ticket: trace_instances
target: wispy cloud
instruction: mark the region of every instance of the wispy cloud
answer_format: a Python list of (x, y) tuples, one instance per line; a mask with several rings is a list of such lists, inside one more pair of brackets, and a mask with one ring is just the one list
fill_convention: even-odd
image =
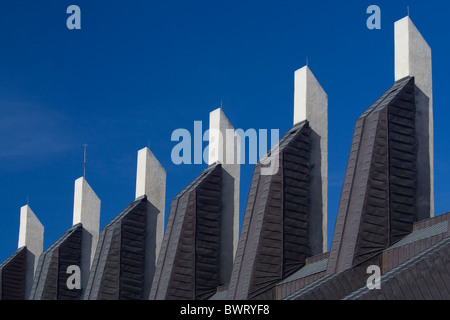
[(67, 126), (68, 120), (62, 113), (57, 110), (52, 110), (44, 107), (31, 105), (23, 103), (4, 103), (0, 102), (0, 160), (5, 161), (13, 161), (19, 158), (24, 157), (46, 158), (66, 150), (71, 147), (69, 142), (70, 131)]

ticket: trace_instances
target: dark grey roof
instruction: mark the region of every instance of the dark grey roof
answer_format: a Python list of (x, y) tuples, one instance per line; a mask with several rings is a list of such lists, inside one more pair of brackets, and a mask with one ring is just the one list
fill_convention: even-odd
[(450, 238), (448, 237), (432, 246), (388, 272), (381, 277), (381, 288), (369, 290), (366, 285), (344, 298), (347, 300), (360, 299), (413, 300), (421, 300), (426, 299), (439, 300), (441, 299), (450, 300)]
[(277, 284), (282, 284), (312, 275), (321, 272), (326, 271), (328, 262), (328, 259), (324, 259), (306, 265), (302, 268), (282, 281)]
[(145, 243), (146, 217), (146, 211), (148, 203), (146, 195), (137, 199), (130, 204), (103, 229), (100, 235), (91, 269), (84, 296), (86, 300), (97, 300), (143, 299), (144, 277)]
[[(329, 274), (322, 277), (284, 298), (288, 300), (309, 299), (379, 299), (450, 299), (450, 239), (448, 235), (448, 220), (442, 221), (441, 215), (431, 219), (441, 220), (441, 221), (413, 232), (388, 249), (394, 248), (412, 243), (417, 243), (424, 239), (430, 239), (443, 234), (448, 236), (444, 239), (417, 254), (381, 276), (381, 290), (369, 290), (366, 285), (366, 281), (369, 275), (366, 271), (366, 267), (371, 264), (380, 266), (385, 264), (384, 258), (389, 259), (393, 258), (381, 254), (363, 263), (339, 273)], [(296, 277), (295, 273), (292, 278)]]
[(7, 259), (0, 265), (0, 300), (24, 300), (25, 298), (26, 264), (27, 252), (28, 251), (26, 247), (22, 247), (17, 250)]
[(215, 293), (218, 286), (223, 285), (220, 280), (220, 234), (222, 183), (222, 167), (220, 163), (215, 163), (206, 169), (174, 198), (172, 202), (161, 247), (150, 295), (150, 300), (200, 300), (207, 299)]
[(262, 165), (260, 161), (255, 165), (239, 241), (227, 294), (229, 300), (254, 299), (273, 299), (273, 288), (281, 280), (305, 265), (305, 259), (311, 255), (309, 243), (311, 235), (309, 229), (310, 199), (310, 173), (309, 158), (311, 129), (307, 120), (295, 126), (284, 135), (279, 143), (279, 168), (275, 175), (262, 175)]
[(227, 290), (222, 290), (224, 291), (220, 291), (216, 293), (208, 299), (211, 300), (226, 300), (227, 294)]
[(417, 148), (415, 136), (415, 89), (414, 78), (406, 77), (393, 85), (357, 119), (343, 188), (341, 196), (335, 231), (328, 260), (327, 275), (319, 279), (287, 297), (286, 299), (341, 299), (366, 284), (367, 277), (366, 268), (370, 264), (380, 265), (381, 253), (392, 243), (400, 241), (412, 241), (417, 237), (429, 235), (433, 232), (440, 232), (439, 226), (423, 231), (404, 239), (413, 229), (413, 223), (419, 219), (416, 207), (416, 170)]
[(414, 78), (407, 77), (397, 82), (391, 87), (370, 107), (356, 120), (353, 139), (340, 201), (327, 272), (332, 273), (343, 271), (375, 255), (411, 232), (413, 224), (418, 218), (416, 207), (416, 169), (417, 149), (415, 135), (415, 89)]
[(30, 295), (30, 300), (78, 300), (81, 296), (81, 289), (67, 289), (66, 282), (69, 276), (66, 272), (70, 265), (81, 266), (82, 225), (80, 223), (73, 226), (67, 231), (40, 256), (33, 283)]
[(440, 222), (428, 227), (414, 231), (393, 245), (388, 248), (390, 249), (402, 246), (416, 241), (434, 236), (448, 231), (448, 221), (449, 220)]
[(351, 268), (341, 272), (332, 274), (328, 274), (307, 285), (301, 289), (284, 298), (284, 300), (339, 300), (365, 285), (368, 276), (366, 272), (368, 265), (379, 265), (378, 257), (374, 257)]
[(17, 257), (18, 256), (22, 255), (25, 250), (26, 252), (26, 246), (25, 246), (18, 248), (12, 255), (7, 258), (4, 262), (0, 264), (0, 269), (2, 269), (7, 265), (11, 263), (11, 261), (15, 260)]

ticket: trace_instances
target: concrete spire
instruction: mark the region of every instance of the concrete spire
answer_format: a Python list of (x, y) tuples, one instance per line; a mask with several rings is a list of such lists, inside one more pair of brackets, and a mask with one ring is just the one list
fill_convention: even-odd
[(240, 166), (241, 144), (241, 138), (227, 118), (220, 107), (210, 113), (208, 164), (210, 165), (216, 162), (220, 162), (223, 168), (222, 183), (222, 219), (221, 223), (222, 227), (221, 252), (221, 279), (224, 283), (228, 282), (232, 271), (234, 257), (237, 249), (239, 234), (239, 203), (240, 181)]
[(395, 81), (399, 80), (407, 76), (414, 76), (416, 85), (418, 87), (428, 96), (432, 96), (432, 64), (431, 49), (421, 34), (408, 16), (402, 19), (397, 21), (394, 24), (395, 40)]
[(416, 86), (416, 132), (418, 143), (417, 174), (417, 207), (420, 220), (434, 215), (434, 153), (433, 130), (433, 103), (432, 80), (432, 60), (431, 49), (423, 37), (408, 16), (400, 20), (396, 21), (394, 25), (395, 33), (395, 79), (396, 81), (408, 76), (414, 77)]
[(164, 205), (166, 178), (166, 171), (148, 147), (146, 147), (138, 151), (137, 173), (136, 180), (136, 199), (144, 195), (146, 195), (149, 201), (159, 208), (164, 214)]
[(311, 136), (310, 165), (312, 169), (311, 174), (311, 210), (310, 231), (312, 235), (322, 234), (322, 240), (315, 236), (311, 244), (312, 254), (318, 254), (327, 251), (327, 224), (328, 164), (328, 96), (307, 65), (295, 71), (294, 100), (294, 125), (307, 119), (311, 128)]
[[(29, 206), (26, 205), (20, 208), (20, 222), (19, 235), (18, 248), (26, 246), (29, 251), (33, 253), (36, 257), (36, 263), (43, 250), (43, 245), (44, 227)], [(34, 266), (34, 269), (37, 265), (37, 262)]]
[(155, 208), (154, 212), (157, 216), (156, 225), (150, 225), (153, 231), (156, 227), (156, 257), (158, 257), (162, 241), (164, 229), (165, 207), (166, 179), (166, 171), (151, 151), (146, 147), (138, 151), (137, 171), (136, 180), (136, 199), (142, 196), (146, 195), (148, 200)]
[(328, 96), (327, 95), (307, 65), (295, 71), (294, 75), (295, 79), (294, 94), (294, 119), (293, 123), (294, 125), (304, 120), (308, 120), (310, 123), (315, 122), (318, 128), (325, 132), (327, 131)]
[(144, 295), (148, 296), (150, 292), (152, 282), (164, 234), (165, 208), (166, 178), (166, 171), (151, 151), (146, 147), (138, 151), (136, 182), (136, 198), (146, 195), (148, 203), (147, 207), (146, 240), (146, 251), (145, 258), (146, 272), (145, 279), (149, 279), (144, 286)]
[[(229, 121), (221, 108), (218, 108), (210, 112), (209, 141), (208, 166), (216, 162), (220, 162), (224, 166), (229, 166), (229, 168), (233, 168), (235, 164), (240, 164), (240, 137), (237, 133), (232, 125)], [(240, 166), (236, 167), (240, 169)]]
[(73, 216), (73, 225), (81, 223), (83, 228), (82, 241), (81, 273), (81, 276), (83, 287), (88, 278), (90, 269), (94, 256), (99, 237), (100, 217), (101, 201), (87, 182), (84, 177), (79, 177), (75, 182)]
[(38, 264), (39, 258), (43, 251), (44, 227), (29, 206), (28, 204), (20, 208), (20, 224), (19, 233), (18, 248), (25, 246), (27, 247), (26, 278), (25, 282), (26, 296), (27, 298), (30, 293), (36, 268)]

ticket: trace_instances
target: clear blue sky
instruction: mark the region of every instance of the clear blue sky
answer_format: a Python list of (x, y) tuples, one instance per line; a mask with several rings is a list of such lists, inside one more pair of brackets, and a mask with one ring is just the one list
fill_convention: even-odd
[[(31, 1), (3, 1), (0, 7), (0, 263), (16, 250), (19, 230), (19, 210), (27, 201), (45, 227), (44, 250), (61, 236), (72, 224), (74, 181), (82, 175), (84, 142), (88, 144), (87, 180), (102, 201), (101, 222), (102, 228), (134, 200), (137, 151), (148, 144), (167, 171), (167, 214), (174, 196), (199, 174), (207, 165), (173, 165), (170, 156), (175, 143), (170, 138), (174, 129), (183, 128), (193, 131), (194, 121), (201, 120), (207, 128), (210, 112), (223, 103), (223, 110), (236, 128), (277, 129), (283, 134), (292, 126), (294, 71), (304, 66), (307, 56), (311, 69), (329, 96), (329, 210), (328, 235), (331, 242), (355, 120), (367, 108), (394, 82), (394, 22), (406, 16), (409, 4), (411, 18), (433, 50), (435, 145), (435, 199), (436, 215), (450, 210), (450, 151), (448, 144), (450, 112), (448, 108), (450, 45), (447, 23), (450, 6), (449, 1), (293, 1), (218, 1), (212, 0), (196, 1), (89, 1), (83, 0)], [(381, 30), (368, 30), (366, 9), (372, 3), (381, 7)], [(241, 177), (241, 216), (245, 208), (253, 165), (243, 165)], [(74, 3), (81, 8), (81, 30), (68, 30), (66, 8)]]

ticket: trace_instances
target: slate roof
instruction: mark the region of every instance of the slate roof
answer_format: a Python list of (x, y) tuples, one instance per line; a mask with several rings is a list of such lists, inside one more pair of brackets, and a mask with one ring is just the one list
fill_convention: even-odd
[(278, 285), (284, 284), (289, 282), (303, 278), (320, 272), (326, 271), (328, 263), (328, 259), (324, 259), (313, 263), (305, 265), (305, 266), (293, 274), (277, 284)]
[(416, 168), (417, 148), (415, 136), (415, 89), (414, 78), (407, 77), (398, 81), (358, 118), (355, 125), (353, 139), (338, 211), (327, 273), (334, 273), (343, 271), (374, 256), (412, 231), (413, 223), (419, 219), (416, 207)]
[(226, 290), (219, 290), (212, 296), (207, 300), (226, 300), (227, 298), (227, 294), (228, 290), (224, 289)]
[[(414, 224), (414, 231), (370, 260), (339, 273), (331, 274), (324, 274), (318, 279), (299, 289), (291, 291), (291, 294), (281, 297), (286, 300), (325, 299), (386, 299), (393, 300), (398, 299), (403, 300), (408, 299), (450, 299), (450, 234), (448, 226), (450, 218), (450, 213), (446, 213)], [(381, 290), (369, 290), (365, 284), (369, 275), (365, 272), (368, 266), (372, 264), (381, 266)], [(280, 285), (308, 277), (307, 273), (301, 276), (301, 269), (289, 279), (285, 279)]]
[[(328, 261), (327, 270), (321, 277), (284, 297), (288, 300), (321, 299), (450, 299), (448, 292), (450, 285), (450, 268), (448, 236), (450, 213), (422, 221), (424, 212), (418, 213), (416, 205), (416, 172), (417, 147), (415, 135), (415, 89), (414, 78), (407, 77), (398, 81), (391, 87), (370, 107), (357, 119), (336, 223), (335, 231)], [(382, 277), (381, 290), (369, 290), (366, 285), (369, 275), (366, 268), (371, 265), (380, 266)], [(294, 282), (304, 278), (298, 274), (289, 282)]]
[(67, 270), (70, 265), (81, 265), (82, 224), (80, 223), (74, 225), (67, 231), (40, 256), (33, 283), (30, 295), (30, 300), (78, 300), (81, 296), (81, 289), (69, 289), (66, 284), (68, 277)]
[(284, 135), (279, 143), (279, 153), (275, 155), (279, 160), (279, 169), (274, 175), (262, 175), (262, 163), (258, 162), (255, 166), (234, 264), (226, 298), (230, 300), (253, 299), (273, 299), (273, 291), (274, 285), (300, 268), (305, 264), (306, 258), (310, 256), (309, 240), (311, 235), (309, 231), (310, 195), (310, 177), (309, 156), (311, 131), (308, 121), (303, 121), (295, 126)]
[(200, 300), (207, 299), (215, 293), (218, 286), (223, 285), (220, 281), (220, 226), (222, 183), (222, 167), (219, 162), (211, 165), (206, 169), (173, 199), (169, 215), (152, 286), (150, 294), (150, 300)]
[(369, 290), (366, 285), (344, 298), (344, 300), (366, 299), (385, 300), (450, 300), (450, 238), (447, 237), (388, 272), (381, 277), (380, 289)]
[(396, 248), (401, 246), (415, 242), (424, 239), (448, 232), (449, 220), (443, 221), (423, 229), (420, 229), (411, 233), (390, 247), (390, 249)]
[(145, 281), (144, 276), (145, 246), (146, 214), (147, 205), (148, 205), (147, 197), (144, 195), (131, 203), (107, 225), (105, 226), (100, 235), (84, 295), (84, 299), (89, 300), (117, 300), (144, 299), (144, 287)]
[(21, 247), (15, 251), (12, 255), (1, 264), (0, 265), (0, 300), (25, 300), (26, 271), (27, 247)]

